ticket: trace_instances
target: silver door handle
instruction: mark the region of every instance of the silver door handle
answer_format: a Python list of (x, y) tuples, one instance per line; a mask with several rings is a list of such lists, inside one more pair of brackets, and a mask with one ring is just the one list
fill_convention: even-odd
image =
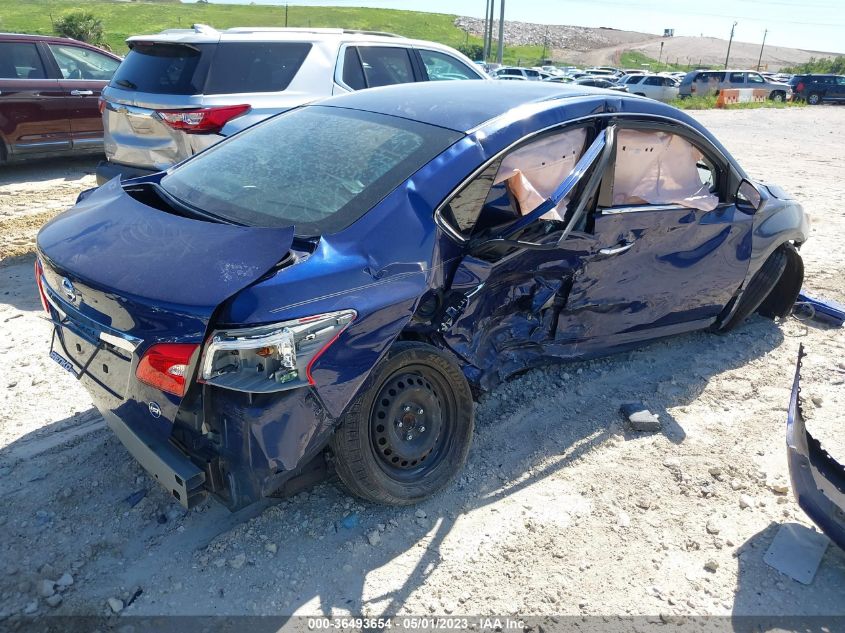
[(634, 246), (634, 242), (627, 242), (611, 247), (603, 248), (598, 251), (600, 255), (610, 256), (619, 254), (624, 252), (628, 250)]
[(93, 91), (89, 90), (72, 90), (70, 93), (71, 96), (91, 96), (94, 94)]

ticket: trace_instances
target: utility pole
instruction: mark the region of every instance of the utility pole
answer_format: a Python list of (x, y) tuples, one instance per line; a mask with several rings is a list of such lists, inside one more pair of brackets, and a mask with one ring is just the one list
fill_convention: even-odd
[(493, 43), (493, 28), (495, 13), (495, 0), (490, 0), (490, 18), (488, 26), (487, 36), (488, 44), (487, 43), (489, 57), (492, 57), (493, 53), (492, 45)]
[(505, 0), (500, 0), (500, 8), (499, 31), (498, 35), (499, 37), (497, 55), (497, 63), (501, 65), (503, 61), (504, 33), (505, 5)]
[(659, 72), (664, 46), (665, 41), (661, 41), (660, 46), (659, 56), (657, 65), (657, 69)]
[(288, 27), (288, 4), (285, 4), (285, 27)]
[(484, 31), (481, 37), (484, 38), (484, 42), (482, 45), (483, 51), (481, 54), (481, 61), (487, 63), (487, 22), (490, 18), (490, 0), (484, 0)]
[(548, 45), (548, 31), (549, 27), (546, 25), (544, 37), (543, 51), (542, 56), (541, 65), (544, 65), (546, 62), (546, 53)]
[(735, 26), (739, 23), (736, 21), (734, 21), (731, 30), (729, 42), (727, 52), (725, 64), (725, 69), (729, 68), (728, 67), (730, 52), (732, 41), (734, 36)]
[(762, 57), (762, 56), (765, 44), (767, 33), (767, 28), (764, 32), (764, 34), (763, 41), (761, 46), (759, 58), (758, 59), (757, 70), (759, 73), (761, 65)]

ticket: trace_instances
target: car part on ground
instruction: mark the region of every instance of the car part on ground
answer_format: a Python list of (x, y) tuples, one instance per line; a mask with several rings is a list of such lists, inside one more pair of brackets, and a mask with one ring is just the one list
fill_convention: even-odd
[[(544, 82), (444, 82), (356, 92), (284, 113), (251, 128), (164, 173), (120, 183), (117, 179), (82, 197), (76, 207), (45, 226), (39, 235), (37, 280), (55, 327), (54, 359), (76, 374), (132, 452), (187, 506), (206, 490), (234, 509), (312, 478), (321, 471), (330, 443), (340, 477), (357, 495), (394, 503), (410, 503), (440, 489), (461, 465), (472, 430), (470, 396), (538, 365), (610, 354), (665, 336), (709, 328), (744, 302), (767, 259), (808, 238), (807, 217), (800, 205), (777, 187), (754, 184), (715, 138), (685, 113), (655, 101), (582, 86), (557, 86)], [(628, 188), (629, 163), (647, 152), (646, 188)]]
[(796, 371), (789, 404), (787, 423), (787, 455), (792, 487), (797, 503), (817, 526), (840, 548), (845, 549), (845, 466), (837, 462), (807, 430), (802, 410), (800, 380), (802, 361), (805, 355), (804, 348), (800, 344)]
[(794, 313), (800, 318), (807, 318), (816, 320), (826, 323), (835, 327), (842, 327), (845, 322), (845, 307), (833, 301), (820, 299), (809, 296), (802, 292), (797, 297), (794, 307)]
[(99, 104), (100, 94), (120, 62), (120, 57), (86, 43), (66, 38), (47, 36), (0, 33), (0, 163), (36, 158), (95, 153), (103, 152), (103, 130)]
[(161, 171), (272, 115), (318, 99), (355, 90), (407, 82), (488, 79), (486, 74), (462, 54), (444, 45), (380, 33), (336, 29), (286, 28), (232, 28), (221, 31), (200, 24), (191, 29), (170, 29), (155, 35), (131, 37), (126, 41), (131, 50), (103, 94), (103, 121), (107, 159), (96, 168), (99, 185), (117, 175), (130, 178)]

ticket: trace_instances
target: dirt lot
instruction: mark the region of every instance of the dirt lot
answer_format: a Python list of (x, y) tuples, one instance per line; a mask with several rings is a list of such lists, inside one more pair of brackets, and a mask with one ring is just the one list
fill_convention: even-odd
[[(845, 553), (830, 546), (811, 586), (802, 585), (766, 566), (762, 557), (781, 523), (809, 524), (788, 491), (784, 444), (786, 409), (799, 342), (809, 351), (803, 385), (811, 428), (833, 452), (845, 458), (841, 416), (845, 399), (845, 332), (791, 319), (779, 324), (757, 318), (725, 337), (699, 333), (664, 341), (609, 359), (528, 373), (483, 398), (477, 408), (477, 434), (466, 469), (449, 489), (417, 508), (399, 509), (362, 504), (327, 482), (290, 500), (268, 502), (234, 515), (211, 501), (187, 514), (150, 481), (106, 428), (77, 383), (47, 357), (50, 325), (42, 320), (32, 277), (32, 259), (0, 266), (0, 614), (107, 614), (122, 608), (121, 614), (536, 614), (845, 614)], [(808, 290), (844, 303), (845, 107), (697, 113), (754, 176), (777, 183), (798, 196), (813, 217), (812, 237), (803, 250)], [(3, 255), (15, 254), (34, 234), (26, 219), (43, 218), (73, 201), (76, 192), (91, 185), (92, 161), (18, 166), (0, 173)], [(623, 432), (617, 410), (621, 402), (643, 400), (663, 421), (664, 433), (637, 436)], [(138, 491), (145, 496), (132, 508), (126, 499)]]

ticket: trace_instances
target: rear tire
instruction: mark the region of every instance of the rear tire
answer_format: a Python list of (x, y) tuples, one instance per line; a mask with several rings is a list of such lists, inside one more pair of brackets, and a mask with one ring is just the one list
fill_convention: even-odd
[(739, 304), (733, 314), (723, 323), (715, 327), (718, 332), (727, 332), (735, 328), (749, 317), (754, 311), (758, 309), (782, 277), (787, 264), (787, 255), (785, 249), (782, 245), (772, 253), (760, 269), (755, 274), (750, 281), (748, 286), (739, 298)]
[(807, 96), (807, 103), (810, 105), (819, 105), (822, 101), (822, 96), (818, 93), (812, 93)]
[(410, 505), (427, 498), (448, 484), (465, 463), (473, 434), (474, 416), (472, 396), (468, 382), (454, 360), (433, 346), (416, 342), (397, 342), (374, 370), (349, 407), (331, 441), (338, 477), (352, 494), (373, 502), (395, 505)]

